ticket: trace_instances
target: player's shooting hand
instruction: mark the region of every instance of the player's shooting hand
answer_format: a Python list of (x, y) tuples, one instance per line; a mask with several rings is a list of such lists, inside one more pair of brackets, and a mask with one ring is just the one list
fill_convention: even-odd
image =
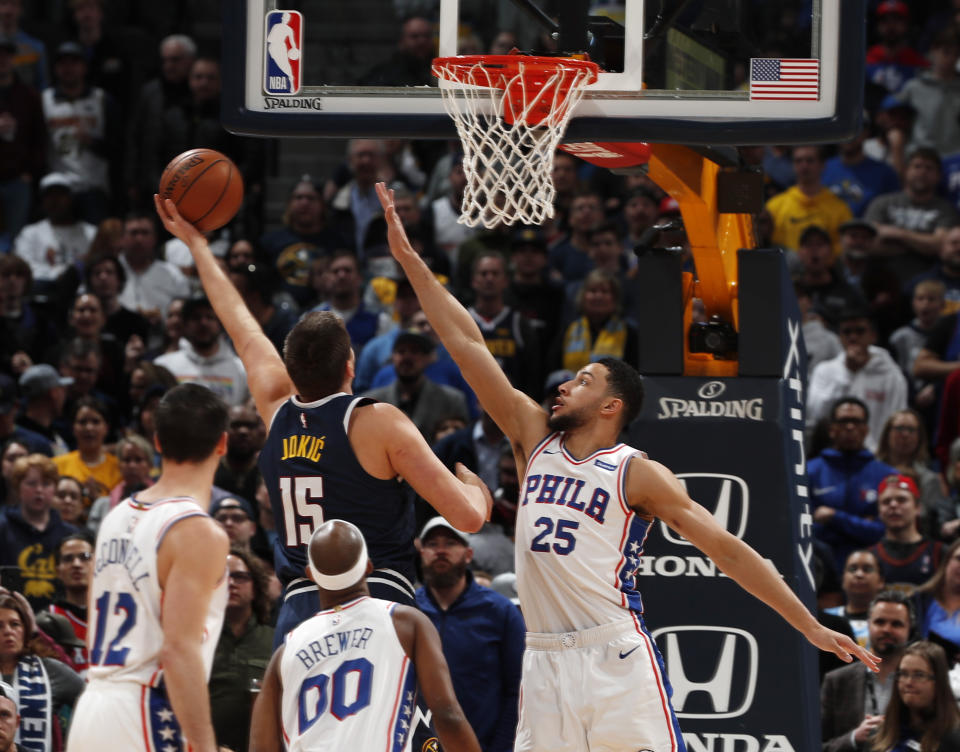
[(184, 242), (193, 254), (195, 250), (195, 244), (202, 243), (206, 248), (206, 240), (203, 234), (192, 224), (180, 215), (173, 201), (169, 199), (161, 199), (158, 194), (154, 194), (154, 201), (157, 212), (165, 228), (172, 234)]
[(493, 505), (493, 497), (487, 485), (480, 479), (478, 475), (469, 470), (462, 462), (455, 463), (455, 473), (458, 479), (465, 484), (474, 486), (479, 488), (483, 494), (484, 499), (486, 503), (485, 521), (490, 521)]
[(833, 653), (845, 662), (850, 663), (855, 658), (863, 662), (871, 671), (878, 672), (880, 659), (872, 653), (856, 643), (849, 637), (818, 624), (806, 637), (812, 644), (822, 650)]
[(403, 256), (408, 254), (417, 255), (410, 244), (401, 220), (394, 205), (394, 191), (388, 188), (384, 182), (378, 182), (375, 187), (382, 206), (383, 207), (388, 230), (388, 242), (393, 256), (402, 264)]

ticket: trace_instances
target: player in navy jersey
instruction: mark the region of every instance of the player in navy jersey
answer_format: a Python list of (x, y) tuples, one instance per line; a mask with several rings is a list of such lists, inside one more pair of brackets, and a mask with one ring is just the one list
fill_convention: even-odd
[(364, 534), (375, 569), (368, 581), (373, 596), (414, 606), (413, 570), (415, 558), (413, 508), (401, 493), (400, 477), (459, 529), (476, 532), (489, 516), (493, 498), (478, 477), (461, 465), (453, 476), (436, 457), (412, 422), (396, 407), (351, 395), (355, 361), (348, 334), (341, 320), (329, 312), (308, 313), (287, 335), (282, 359), (226, 275), (217, 264), (203, 235), (179, 215), (173, 203), (155, 198), (156, 208), (167, 229), (186, 243), (194, 258), (201, 282), (246, 369), (250, 391), (269, 432), (258, 462), (271, 500), (278, 537), (275, 547), (275, 567), (285, 590), (275, 632), (277, 644), (294, 627), (317, 611), (316, 586), (305, 577), (306, 547), (314, 530), (326, 519), (345, 519), (356, 525)]
[(402, 752), (407, 746), (418, 686), (433, 714), (439, 736), (446, 752), (480, 752), (480, 746), (456, 698), (437, 631), (428, 618), (415, 609), (371, 598), (363, 575), (374, 569), (359, 529), (347, 522), (333, 519), (316, 529), (309, 546), (309, 575), (319, 586), (320, 612), (294, 630), (271, 659), (253, 712), (250, 749), (255, 752), (358, 749)]
[[(520, 717), (514, 750), (684, 750), (684, 745), (669, 699), (671, 693), (659, 655), (645, 627), (635, 573), (648, 528), (656, 516), (712, 558), (724, 573), (776, 610), (815, 645), (850, 662), (855, 655), (876, 671), (878, 659), (848, 637), (822, 627), (778, 575), (754, 550), (719, 526), (711, 514), (688, 497), (683, 487), (667, 468), (617, 440), (622, 430), (640, 412), (643, 390), (639, 373), (621, 360), (607, 357), (584, 367), (570, 380), (562, 384), (549, 416), (532, 398), (514, 389), (488, 350), (473, 317), (433, 277), (408, 242), (388, 189), (381, 183), (376, 187), (386, 214), (391, 251), (405, 271), (431, 323), (481, 403), (511, 442), (519, 469), (523, 469), (516, 525), (516, 568), (518, 593), (528, 632), (522, 672)], [(600, 698), (614, 698), (628, 689), (635, 694), (629, 702), (601, 702)]]

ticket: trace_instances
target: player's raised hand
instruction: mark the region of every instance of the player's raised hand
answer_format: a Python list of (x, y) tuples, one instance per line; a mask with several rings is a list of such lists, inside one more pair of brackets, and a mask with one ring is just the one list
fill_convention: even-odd
[(821, 625), (817, 625), (815, 629), (805, 636), (811, 643), (822, 650), (836, 654), (843, 661), (849, 663), (855, 658), (863, 662), (871, 671), (875, 672), (879, 670), (880, 658), (856, 643), (848, 636), (829, 629)]
[(388, 232), (388, 242), (392, 253), (396, 260), (402, 264), (404, 256), (410, 254), (416, 257), (417, 253), (410, 244), (401, 220), (395, 209), (394, 200), (394, 191), (388, 188), (384, 182), (378, 182), (375, 187), (384, 211)]
[(491, 518), (493, 504), (492, 494), (486, 484), (481, 480), (479, 476), (470, 470), (461, 462), (455, 463), (455, 473), (458, 479), (465, 484), (475, 486), (481, 489), (486, 503), (486, 512), (484, 518), (488, 522)]
[(154, 201), (157, 212), (165, 228), (172, 234), (184, 242), (193, 253), (194, 245), (199, 241), (206, 245), (206, 240), (202, 233), (192, 224), (180, 215), (173, 201), (169, 199), (161, 199), (158, 194), (154, 194)]

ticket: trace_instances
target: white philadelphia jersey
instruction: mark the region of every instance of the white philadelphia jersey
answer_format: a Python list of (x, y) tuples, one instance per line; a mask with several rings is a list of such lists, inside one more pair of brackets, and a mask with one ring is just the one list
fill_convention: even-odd
[(560, 633), (583, 630), (625, 619), (631, 610), (642, 613), (642, 605), (634, 576), (651, 523), (627, 507), (624, 488), (626, 471), (631, 457), (641, 457), (642, 452), (623, 444), (598, 451), (579, 461), (563, 448), (563, 433), (554, 433), (543, 440), (531, 454), (519, 496), (515, 539), (517, 589), (528, 631), (542, 633)]
[[(163, 641), (161, 615), (163, 594), (160, 587), (157, 568), (157, 553), (164, 536), (176, 523), (193, 516), (206, 516), (206, 512), (192, 498), (180, 497), (143, 504), (130, 497), (124, 500), (105, 517), (98, 533), (94, 558), (94, 574), (91, 590), (92, 609), (88, 621), (89, 679), (131, 682), (157, 687), (162, 677), (162, 669), (158, 660)], [(202, 652), (205, 670), (209, 676), (223, 621), (227, 597), (227, 580), (225, 576), (212, 597), (206, 620)]]
[(397, 636), (391, 614), (397, 604), (365, 596), (334, 609), (322, 611), (301, 624), (287, 635), (280, 667), (283, 688), (281, 714), (285, 742), (289, 752), (319, 749), (342, 750), (384, 750), (388, 752), (401, 752), (405, 747), (416, 709), (416, 677), (414, 669)]

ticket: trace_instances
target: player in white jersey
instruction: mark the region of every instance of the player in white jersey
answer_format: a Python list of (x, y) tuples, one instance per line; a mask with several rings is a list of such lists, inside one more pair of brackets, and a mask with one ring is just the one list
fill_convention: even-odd
[[(490, 353), (471, 315), (435, 278), (410, 245), (394, 207), (392, 193), (381, 182), (377, 188), (387, 219), (391, 251), (406, 273), (429, 320), (484, 407), (510, 440), (519, 468), (524, 469), (516, 527), (516, 565), (518, 592), (528, 630), (521, 686), (521, 708), (515, 750), (583, 750), (671, 752), (685, 748), (669, 700), (670, 691), (659, 655), (645, 628), (634, 574), (648, 528), (657, 516), (712, 558), (723, 572), (773, 608), (817, 646), (850, 662), (855, 655), (876, 671), (877, 658), (845, 636), (822, 627), (778, 576), (753, 549), (724, 530), (704, 508), (692, 501), (670, 470), (617, 440), (623, 428), (639, 413), (643, 392), (639, 374), (622, 360), (607, 358), (587, 365), (562, 386), (549, 416), (533, 399), (513, 388)], [(627, 703), (622, 698), (626, 691), (634, 694)]]
[(90, 591), (90, 624), (87, 636), (90, 663), (87, 687), (75, 709), (66, 752), (187, 752), (217, 752), (206, 687), (227, 602), (226, 561), (229, 543), (225, 532), (206, 514), (214, 472), (226, 450), (227, 406), (207, 388), (194, 384), (183, 384), (168, 391), (156, 410), (156, 442), (162, 455), (162, 474), (155, 485), (123, 501), (106, 516), (100, 528), (94, 552), (94, 573)]
[(414, 720), (418, 685), (430, 710), (439, 739), (447, 752), (480, 752), (480, 746), (457, 701), (437, 631), (427, 617), (414, 608), (370, 597), (365, 578), (373, 569), (361, 531), (351, 523), (333, 519), (320, 525), (311, 537), (308, 550), (308, 573), (318, 586), (322, 611), (293, 629), (271, 659), (253, 710), (250, 752), (301, 752), (320, 750), (380, 750), (400, 752), (408, 747), (408, 735)]

